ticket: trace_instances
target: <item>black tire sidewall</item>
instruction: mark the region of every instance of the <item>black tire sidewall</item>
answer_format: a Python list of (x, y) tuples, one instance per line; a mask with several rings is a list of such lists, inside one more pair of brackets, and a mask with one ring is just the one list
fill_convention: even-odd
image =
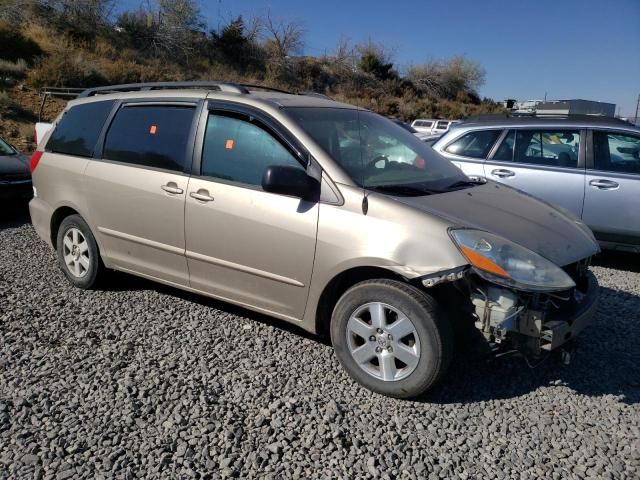
[[(452, 339), (451, 328), (442, 310), (434, 299), (415, 287), (401, 282), (383, 280), (385, 281), (366, 281), (358, 284), (348, 290), (340, 299), (334, 309), (331, 324), (331, 339), (338, 358), (350, 376), (369, 389), (385, 395), (400, 398), (412, 398), (422, 394), (439, 380), (448, 366), (452, 348)], [(396, 381), (382, 381), (372, 376), (359, 367), (353, 360), (348, 347), (346, 334), (347, 322), (354, 311), (360, 306), (370, 302), (381, 302), (391, 305), (399, 310), (411, 320), (419, 337), (421, 353), (419, 362), (414, 371), (406, 378)]]
[[(96, 284), (101, 267), (101, 262), (96, 241), (89, 227), (82, 217), (78, 215), (71, 215), (63, 219), (58, 230), (56, 243), (57, 249), (57, 256), (59, 265), (69, 282), (79, 288), (86, 289), (90, 289)], [(89, 269), (86, 275), (80, 278), (77, 277), (70, 272), (64, 260), (63, 251), (63, 241), (65, 233), (71, 228), (76, 228), (81, 231), (88, 245), (90, 258), (91, 259)]]

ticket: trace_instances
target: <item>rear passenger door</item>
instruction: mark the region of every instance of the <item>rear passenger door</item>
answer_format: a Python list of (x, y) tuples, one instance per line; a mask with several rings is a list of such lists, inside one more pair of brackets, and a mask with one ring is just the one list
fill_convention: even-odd
[(186, 203), (186, 248), (191, 286), (220, 298), (292, 319), (301, 319), (304, 313), (315, 253), (319, 203), (262, 191), (262, 178), (266, 169), (271, 165), (291, 166), (305, 170), (301, 147), (294, 145), (284, 129), (257, 110), (221, 102), (212, 102), (209, 110), (204, 112), (197, 142), (198, 148)]
[(570, 211), (579, 218), (581, 218), (584, 198), (584, 153), (585, 131), (578, 129), (548, 128), (543, 129), (512, 129), (507, 132), (498, 147), (485, 164), (486, 177), (516, 188)]
[(100, 238), (105, 261), (120, 269), (134, 272), (178, 285), (189, 285), (185, 254), (184, 217), (185, 198), (189, 179), (188, 173), (192, 158), (197, 102), (181, 101), (166, 103), (133, 101), (121, 104), (104, 136), (103, 146), (98, 155), (100, 159), (90, 163), (85, 173), (88, 204), (95, 231)]
[(619, 243), (640, 245), (640, 134), (611, 130), (597, 130), (592, 133), (593, 147), (587, 161), (586, 187), (583, 220), (594, 232), (598, 240)]

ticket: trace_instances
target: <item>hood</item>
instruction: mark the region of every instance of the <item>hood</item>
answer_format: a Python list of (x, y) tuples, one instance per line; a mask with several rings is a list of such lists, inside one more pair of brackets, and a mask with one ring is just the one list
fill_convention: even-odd
[(580, 221), (568, 212), (559, 210), (541, 200), (509, 187), (490, 181), (485, 184), (460, 190), (420, 197), (403, 197), (393, 196), (394, 199), (407, 205), (438, 216), (459, 227), (475, 228), (499, 235), (533, 251), (560, 266), (566, 265), (593, 255), (599, 251), (599, 247), (591, 231)]
[(23, 155), (19, 154), (12, 155), (0, 156), (0, 178), (16, 178), (14, 179), (30, 178), (29, 159)]

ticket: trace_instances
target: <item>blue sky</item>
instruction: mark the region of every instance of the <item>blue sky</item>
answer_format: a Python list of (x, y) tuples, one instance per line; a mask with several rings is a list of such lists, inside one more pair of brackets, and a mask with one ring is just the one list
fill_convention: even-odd
[[(261, 16), (270, 9), (273, 17), (299, 21), (305, 29), (305, 54), (316, 55), (334, 51), (339, 39), (343, 37), (354, 43), (371, 39), (394, 51), (394, 61), (401, 70), (411, 64), (460, 54), (480, 62), (486, 71), (486, 82), (479, 93), (500, 100), (505, 98), (528, 99), (544, 98), (545, 91), (548, 99), (581, 98), (616, 103), (622, 116), (633, 116), (640, 88), (640, 0), (406, 0), (402, 1), (304, 0), (204, 0), (200, 2), (205, 21), (211, 29), (240, 14), (244, 16)], [(131, 8), (142, 4), (141, 0), (118, 1), (120, 8)]]

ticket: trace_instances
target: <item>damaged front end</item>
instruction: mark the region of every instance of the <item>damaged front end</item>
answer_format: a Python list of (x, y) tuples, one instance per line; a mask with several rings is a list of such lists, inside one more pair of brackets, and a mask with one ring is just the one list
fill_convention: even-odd
[[(475, 321), (475, 325), (495, 350), (518, 351), (531, 360), (539, 358), (545, 353), (556, 349), (571, 341), (590, 321), (597, 309), (598, 287), (596, 278), (589, 270), (590, 256), (562, 267), (539, 254), (509, 240), (489, 232), (473, 229), (453, 229), (449, 231), (452, 239), (468, 262), (465, 272), (457, 270), (443, 273), (437, 276), (422, 279), (423, 286), (428, 288), (444, 281), (452, 282), (468, 301), (467, 305)], [(597, 253), (598, 249), (594, 239), (593, 254)]]
[(525, 292), (493, 284), (476, 275), (470, 275), (468, 281), (475, 325), (489, 342), (502, 350), (507, 349), (517, 350), (530, 358), (536, 359), (572, 340), (589, 324), (597, 308), (598, 294), (598, 286), (596, 278), (588, 269), (588, 260), (584, 260), (563, 268), (575, 282), (575, 287), (564, 291), (542, 292)]

